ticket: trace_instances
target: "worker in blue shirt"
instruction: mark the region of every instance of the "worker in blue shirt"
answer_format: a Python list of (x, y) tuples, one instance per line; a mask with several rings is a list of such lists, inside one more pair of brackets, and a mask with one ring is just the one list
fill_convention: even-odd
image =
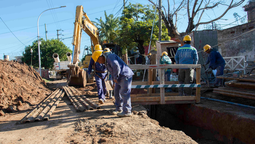
[(128, 67), (122, 59), (115, 54), (113, 54), (110, 52), (103, 53), (103, 57), (101, 52), (97, 51), (92, 54), (97, 55), (99, 64), (100, 63), (105, 63), (107, 70), (111, 73), (113, 81), (114, 81), (115, 85), (114, 90), (115, 104), (116, 108), (112, 113), (112, 114), (116, 114), (120, 117), (127, 117), (131, 116), (131, 100), (130, 95), (131, 91), (132, 77), (134, 74), (132, 70)]
[[(186, 35), (183, 40), (184, 44), (182, 47), (179, 47), (176, 53), (175, 58), (176, 64), (197, 64), (198, 60), (198, 56), (196, 48), (195, 48), (190, 45), (191, 41), (191, 37), (188, 35)], [(192, 83), (194, 75), (194, 69), (186, 68), (182, 68), (184, 69), (179, 69), (179, 73), (178, 78), (179, 84), (188, 84)], [(179, 87), (179, 95), (182, 96), (184, 95), (189, 96), (192, 94), (192, 88), (185, 88), (181, 87), (180, 89)]]
[[(88, 74), (91, 75), (92, 67), (94, 67), (94, 71), (97, 87), (98, 96), (99, 100), (99, 103), (102, 104), (105, 102), (105, 95), (107, 94), (106, 83), (105, 85), (105, 80), (107, 76), (107, 73), (105, 64), (98, 63), (96, 58), (94, 56), (93, 58), (93, 53), (92, 55), (92, 59), (91, 57), (90, 63), (88, 69)], [(103, 52), (102, 51), (101, 45), (97, 44), (95, 47), (95, 51), (99, 51)]]
[[(209, 55), (207, 60), (206, 65), (209, 64), (209, 66), (206, 70), (206, 73), (210, 68), (214, 70), (217, 69), (216, 76), (216, 77), (222, 75), (223, 75), (224, 70), (225, 66), (225, 61), (219, 52), (213, 49), (212, 49), (210, 45), (206, 44), (203, 48), (204, 48), (204, 52), (208, 53)], [(214, 85), (214, 87), (217, 87), (223, 84), (221, 79), (216, 78)]]

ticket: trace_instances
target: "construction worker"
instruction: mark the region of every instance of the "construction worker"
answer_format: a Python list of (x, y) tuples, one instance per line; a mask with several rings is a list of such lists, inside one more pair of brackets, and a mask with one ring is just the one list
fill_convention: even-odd
[(114, 54), (110, 52), (105, 52), (102, 57), (102, 52), (98, 51), (96, 51), (92, 54), (97, 55), (98, 59), (97, 62), (101, 63), (105, 63), (108, 70), (111, 74), (113, 80), (115, 84), (114, 90), (115, 104), (115, 109), (112, 113), (112, 114), (116, 114), (120, 117), (127, 117), (131, 116), (131, 100), (130, 96), (132, 80), (132, 76), (134, 75), (133, 71), (128, 67), (122, 59), (115, 54)]
[[(114, 88), (115, 86), (114, 82), (113, 82), (111, 74), (108, 74), (108, 80), (109, 80), (112, 87)], [(112, 99), (113, 97), (113, 90), (109, 90), (109, 98)], [(104, 48), (103, 53), (111, 52), (110, 48)]]
[[(172, 62), (168, 55), (168, 54), (165, 50), (163, 53), (162, 51), (160, 62), (160, 64), (172, 64)], [(170, 81), (171, 69), (165, 69), (165, 79), (166, 81)], [(166, 88), (166, 92), (171, 92), (171, 88)]]
[[(172, 62), (168, 55), (168, 54), (165, 50), (163, 53), (162, 51), (160, 62), (160, 64), (172, 64)], [(171, 69), (165, 69), (165, 75), (166, 79), (165, 77), (166, 81), (170, 81), (170, 79)]]
[[(94, 67), (94, 75), (96, 80), (98, 96), (99, 100), (99, 103), (102, 104), (105, 102), (105, 95), (107, 94), (106, 83), (105, 85), (105, 80), (107, 76), (107, 73), (105, 64), (98, 63), (97, 60), (98, 56), (97, 58), (94, 54), (93, 56), (94, 53), (93, 52), (88, 69), (88, 73), (91, 78), (92, 76), (91, 72), (92, 70), (93, 65)], [(102, 52), (102, 48), (101, 45), (97, 44), (96, 46), (95, 44), (95, 52), (98, 51)]]
[[(198, 60), (198, 56), (196, 48), (195, 48), (190, 45), (191, 43), (191, 37), (188, 35), (186, 35), (183, 39), (184, 45), (181, 47), (179, 47), (176, 53), (175, 58), (176, 64), (197, 64)], [(188, 84), (192, 83), (194, 75), (194, 69), (186, 68), (182, 68), (184, 69), (180, 69), (179, 72), (178, 78), (179, 84)], [(184, 95), (189, 96), (192, 94), (192, 88), (185, 88), (181, 87), (180, 89), (179, 87), (179, 95), (182, 96)]]
[[(224, 70), (225, 66), (225, 61), (219, 52), (213, 49), (212, 49), (210, 45), (206, 44), (203, 48), (204, 48), (204, 52), (208, 53), (209, 55), (207, 60), (206, 65), (209, 64), (209, 67), (207, 68), (205, 72), (209, 72), (208, 71), (210, 68), (214, 70), (217, 69), (216, 76), (216, 77), (222, 75), (223, 75)], [(218, 87), (218, 86), (222, 85), (222, 80), (217, 78), (216, 79), (214, 85), (214, 87)]]
[(147, 56), (147, 59), (146, 64), (150, 64), (151, 62), (151, 55), (153, 54), (149, 53)]

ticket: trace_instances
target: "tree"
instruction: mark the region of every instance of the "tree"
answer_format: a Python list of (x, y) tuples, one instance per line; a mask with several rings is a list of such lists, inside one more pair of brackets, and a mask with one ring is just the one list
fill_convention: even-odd
[[(163, 6), (162, 8), (161, 15), (162, 13), (162, 18), (168, 30), (169, 35), (172, 37), (181, 39), (180, 33), (178, 32), (177, 27), (177, 23), (178, 17), (177, 19), (178, 14), (181, 10), (186, 9), (187, 13), (186, 12), (188, 24), (185, 33), (188, 34), (200, 25), (208, 24), (220, 19), (221, 18), (231, 9), (240, 6), (244, 1), (245, 0), (241, 0), (237, 2), (234, 2), (234, 0), (230, 0), (229, 4), (225, 1), (210, 2), (212, 1), (210, 0), (206, 1), (202, 0), (192, 0), (194, 1), (188, 0), (182, 0), (177, 7), (176, 9), (175, 6), (175, 0), (173, 0), (173, 2), (172, 11), (169, 10), (171, 9), (169, 0), (167, 0), (168, 6), (168, 12)], [(222, 10), (223, 9), (225, 10), (220, 15), (216, 17), (211, 20), (204, 22), (200, 22), (202, 18), (204, 13), (208, 10), (212, 10), (218, 6), (222, 6)], [(155, 7), (156, 5), (152, 0), (149, 0)], [(194, 22), (195, 19), (197, 19), (197, 22)], [(227, 7), (224, 9), (223, 6)]]
[(99, 19), (97, 18), (95, 19), (99, 22), (93, 22), (97, 25), (99, 32), (99, 37), (101, 42), (105, 41), (109, 41), (107, 42), (112, 43), (116, 42), (116, 38), (118, 37), (118, 33), (117, 35), (119, 28), (119, 18), (114, 18), (113, 14), (107, 15), (106, 10), (105, 12), (105, 21), (103, 21), (102, 17)]
[[(119, 35), (118, 41), (121, 46), (124, 50), (128, 49), (129, 50), (135, 48), (133, 47), (138, 47), (140, 54), (145, 54), (143, 45), (149, 45), (150, 37), (153, 24), (153, 20), (158, 21), (158, 17), (154, 12), (153, 8), (151, 6), (147, 5), (144, 6), (140, 4), (129, 4), (123, 11), (120, 19), (120, 23), (121, 29)], [(154, 27), (152, 38), (152, 45), (155, 45), (156, 40), (158, 40), (158, 37), (159, 29), (156, 23)], [(163, 24), (162, 29), (162, 39), (165, 40), (169, 40), (169, 39), (166, 27)]]
[[(54, 60), (52, 56), (54, 53), (58, 53), (60, 61), (64, 61), (67, 60), (66, 53), (68, 52), (72, 52), (64, 43), (56, 39), (53, 39), (45, 41), (46, 40), (41, 39), (40, 52), (41, 50), (41, 66), (47, 69), (51, 69), (53, 66)], [(30, 49), (34, 50), (33, 51), (32, 56), (32, 64), (34, 67), (38, 67), (39, 66), (38, 53), (38, 43), (36, 39), (32, 44), (26, 47), (24, 52), (23, 53), (23, 57), (22, 61), (29, 65), (31, 65), (31, 54)]]

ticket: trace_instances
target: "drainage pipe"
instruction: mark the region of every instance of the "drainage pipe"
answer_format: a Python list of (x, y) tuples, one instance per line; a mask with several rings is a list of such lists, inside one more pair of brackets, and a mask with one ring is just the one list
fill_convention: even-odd
[(222, 100), (210, 98), (205, 97), (201, 97), (201, 99), (204, 99), (214, 101), (221, 102), (234, 105), (243, 107), (248, 108), (250, 108), (255, 109), (255, 107), (253, 106), (246, 105), (232, 102)]

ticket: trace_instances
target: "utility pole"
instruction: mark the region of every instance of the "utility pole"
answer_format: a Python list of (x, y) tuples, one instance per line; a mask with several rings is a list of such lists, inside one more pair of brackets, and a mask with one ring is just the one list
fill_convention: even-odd
[(57, 39), (60, 40), (59, 37), (59, 35), (60, 35), (64, 36), (61, 34), (59, 34), (59, 30), (60, 31), (64, 31), (61, 29), (57, 29)]
[(123, 0), (123, 8), (125, 8), (125, 0)]
[(47, 40), (47, 34), (48, 30), (47, 32), (46, 23), (45, 25), (45, 30), (46, 42)]
[(161, 41), (161, 35), (162, 27), (161, 20), (162, 22), (161, 17), (162, 19), (161, 14), (161, 9), (162, 5), (161, 4), (161, 0), (159, 0), (159, 41)]

